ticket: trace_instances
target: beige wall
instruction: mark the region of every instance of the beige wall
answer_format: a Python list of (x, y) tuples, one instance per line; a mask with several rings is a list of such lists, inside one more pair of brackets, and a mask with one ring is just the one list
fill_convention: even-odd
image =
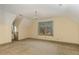
[[(0, 11), (0, 44), (2, 44), (7, 43), (12, 41), (12, 27), (11, 29), (12, 25), (12, 22), (15, 20), (16, 16), (16, 15), (8, 12), (2, 11)], [(18, 30), (19, 28), (18, 32), (19, 30), (19, 37), (18, 35), (19, 40), (26, 38), (28, 38), (30, 33), (28, 31), (31, 24), (31, 20), (29, 20), (25, 18), (23, 19), (22, 20), (20, 24)], [(20, 17), (20, 19), (21, 19), (21, 18)], [(19, 19), (18, 18), (18, 20), (19, 20)]]
[(74, 22), (71, 18), (65, 17), (57, 17), (56, 19), (55, 17), (54, 24), (54, 30), (55, 34), (54, 32), (54, 37), (56, 40), (64, 42), (77, 43), (79, 44), (79, 29), (78, 31), (79, 26), (77, 22)]
[(6, 29), (5, 26), (6, 28), (5, 21), (3, 19), (3, 13), (0, 9), (0, 44), (6, 43), (8, 39), (6, 37)]
[(11, 42), (12, 38), (11, 29), (11, 24), (15, 17), (16, 16), (12, 14), (7, 12), (1, 11), (0, 16), (0, 44), (2, 44), (6, 43)]
[[(74, 22), (71, 18), (67, 17), (63, 17), (59, 16), (61, 17), (52, 17), (51, 19), (43, 20), (33, 20), (32, 25), (30, 28), (32, 30), (29, 31), (30, 35), (30, 37), (35, 38), (47, 40), (59, 41), (64, 42), (75, 43), (79, 44), (79, 27), (78, 23)], [(42, 36), (38, 35), (38, 22), (43, 21), (49, 21), (52, 20), (54, 24), (53, 25), (53, 31), (54, 29), (53, 33), (54, 31), (54, 36)]]
[(23, 18), (19, 25), (19, 29), (18, 27), (19, 31), (18, 29), (19, 34), (18, 36), (20, 41), (21, 40), (29, 37), (30, 37), (29, 33), (30, 34), (28, 31), (30, 30), (31, 24), (32, 26), (31, 20), (24, 18)]
[[(75, 43), (79, 44), (79, 24), (73, 21), (71, 18), (67, 17), (62, 17), (64, 16), (60, 17), (62, 16), (58, 17), (59, 16), (55, 17), (50, 18), (52, 19), (38, 20), (29, 20), (25, 18), (23, 19), (22, 20), (21, 24), (19, 26), (19, 40), (26, 38), (30, 38), (28, 37), (34, 38), (48, 40), (59, 41), (64, 42)], [(11, 31), (11, 27), (12, 23), (16, 16), (16, 15), (6, 12), (5, 13), (1, 11), (0, 12), (0, 44), (7, 43), (7, 42), (11, 42), (12, 36)], [(42, 36), (38, 35), (38, 22), (47, 21), (51, 21), (49, 20), (53, 21), (54, 25), (53, 23), (54, 36)]]

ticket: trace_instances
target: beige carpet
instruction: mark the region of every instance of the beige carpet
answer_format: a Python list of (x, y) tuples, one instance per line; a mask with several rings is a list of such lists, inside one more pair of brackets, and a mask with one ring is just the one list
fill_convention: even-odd
[(76, 55), (74, 54), (79, 54), (79, 46), (73, 45), (67, 45), (65, 44), (52, 42), (39, 40), (31, 39), (25, 39), (27, 40), (18, 41), (5, 45), (1, 45), (0, 48), (0, 54), (3, 55), (60, 55), (67, 54), (71, 54)]

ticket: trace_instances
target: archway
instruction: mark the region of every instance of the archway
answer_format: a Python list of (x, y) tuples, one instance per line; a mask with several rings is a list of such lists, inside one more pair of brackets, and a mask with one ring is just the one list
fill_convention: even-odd
[(18, 36), (19, 30), (18, 32), (19, 28), (19, 25), (22, 19), (22, 15), (20, 15), (16, 17), (12, 24), (12, 41), (18, 41), (19, 39), (18, 40)]

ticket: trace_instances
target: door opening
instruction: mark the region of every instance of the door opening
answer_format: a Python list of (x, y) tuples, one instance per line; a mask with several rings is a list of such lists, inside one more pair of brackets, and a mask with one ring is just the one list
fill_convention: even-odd
[(12, 27), (12, 41), (18, 41), (18, 32), (17, 27), (13, 22)]

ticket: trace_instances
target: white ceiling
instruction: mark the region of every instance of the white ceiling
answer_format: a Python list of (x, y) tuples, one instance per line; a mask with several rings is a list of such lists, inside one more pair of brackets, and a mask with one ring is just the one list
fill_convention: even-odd
[(4, 5), (0, 5), (0, 7), (2, 7), (5, 11), (19, 15), (20, 14), (28, 18), (31, 18), (35, 16), (35, 10), (37, 10), (37, 14), (39, 18), (43, 18), (55, 16), (76, 16), (78, 19), (79, 11), (79, 5), (77, 4), (61, 4), (63, 5), (59, 4), (2, 4)]

